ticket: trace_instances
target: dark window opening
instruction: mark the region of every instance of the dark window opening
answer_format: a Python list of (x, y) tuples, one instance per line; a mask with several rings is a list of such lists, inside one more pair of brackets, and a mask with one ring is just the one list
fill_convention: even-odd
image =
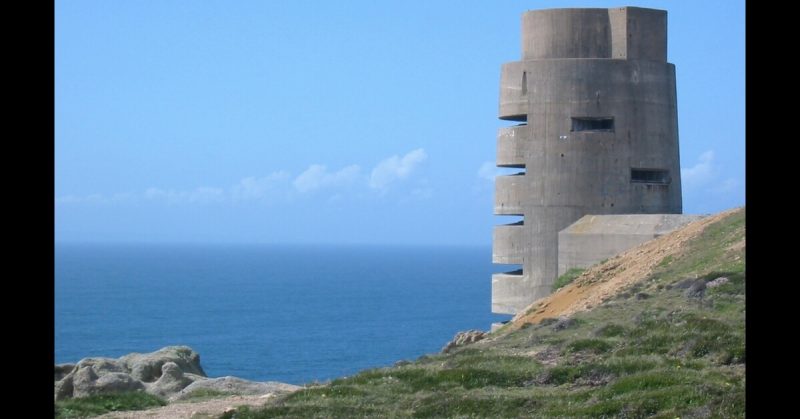
[(669, 184), (671, 180), (668, 170), (654, 169), (635, 169), (631, 168), (631, 182), (638, 183), (665, 184)]
[(614, 132), (614, 117), (602, 117), (598, 118), (592, 117), (572, 117), (572, 126), (571, 131), (575, 132), (578, 131), (597, 131)]
[(523, 72), (521, 87), (521, 91), (522, 95), (527, 95), (527, 79), (526, 72)]
[(513, 121), (527, 123), (527, 114), (522, 114), (518, 115), (514, 115), (500, 116), (499, 119), (509, 121)]

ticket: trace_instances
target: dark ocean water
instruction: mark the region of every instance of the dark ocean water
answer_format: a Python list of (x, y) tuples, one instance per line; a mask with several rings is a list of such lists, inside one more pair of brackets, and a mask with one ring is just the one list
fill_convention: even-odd
[(458, 331), (475, 328), (487, 330), (492, 322), (509, 318), (490, 314), (491, 273), (509, 270), (491, 263), (491, 247), (315, 246), (231, 245), (114, 245), (56, 244), (55, 249), (55, 362), (73, 362), (88, 356), (118, 357), (131, 352), (150, 352), (169, 345), (188, 345), (200, 354), (203, 367), (210, 377), (232, 375), (253, 380), (273, 380), (297, 384), (354, 374), (362, 369), (390, 365), (399, 359), (411, 359), (439, 350)]

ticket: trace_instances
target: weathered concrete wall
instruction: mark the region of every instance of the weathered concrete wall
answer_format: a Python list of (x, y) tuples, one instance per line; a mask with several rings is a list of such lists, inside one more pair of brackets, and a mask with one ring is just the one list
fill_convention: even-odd
[(660, 214), (636, 214), (632, 215), (586, 215), (568, 227), (558, 233), (558, 276), (573, 268), (587, 268), (601, 261), (612, 257), (635, 246), (679, 228), (704, 216), (697, 215)]
[[(675, 79), (675, 67), (666, 61), (666, 11), (628, 7), (611, 9), (554, 9), (526, 12), (522, 18), (522, 61), (507, 63), (501, 67), (499, 118), (524, 123), (500, 129), (497, 138), (497, 166), (524, 168), (524, 174), (498, 177), (496, 181), (494, 211), (499, 215), (523, 215), (524, 224), (495, 227), (493, 259), (496, 263), (521, 263), (523, 272), (511, 279), (501, 275), (492, 279), (493, 312), (512, 314), (534, 300), (548, 295), (558, 272), (558, 232), (586, 214), (682, 213)], [(660, 182), (632, 177), (632, 169), (660, 170), (667, 182)], [(583, 130), (573, 122), (573, 118), (588, 122), (595, 129)]]

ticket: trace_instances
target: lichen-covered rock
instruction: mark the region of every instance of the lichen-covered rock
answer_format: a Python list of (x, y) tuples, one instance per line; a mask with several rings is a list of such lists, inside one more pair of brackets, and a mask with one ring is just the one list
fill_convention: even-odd
[(199, 355), (187, 346), (170, 346), (148, 354), (133, 353), (117, 359), (105, 358), (86, 358), (74, 365), (67, 364), (57, 365), (55, 369), (56, 379), (54, 389), (55, 401), (73, 397), (85, 397), (98, 394), (107, 394), (142, 390), (162, 398), (173, 400), (189, 397), (192, 392), (202, 389), (237, 395), (281, 395), (300, 389), (299, 386), (277, 382), (255, 382), (229, 376), (211, 379), (207, 378), (200, 364)]
[(62, 379), (55, 382), (54, 389), (54, 398), (56, 401), (65, 399), (66, 398), (73, 397), (74, 392), (73, 381), (74, 374), (69, 374)]
[(55, 364), (54, 371), (55, 381), (59, 381), (65, 377), (68, 374), (74, 370), (76, 364), (68, 363), (63, 364)]
[(119, 360), (111, 358), (84, 358), (76, 364), (76, 369), (80, 369), (88, 367), (91, 367), (95, 374), (102, 375), (109, 373), (127, 372), (125, 365), (120, 362)]
[(685, 291), (684, 295), (688, 298), (695, 298), (699, 299), (703, 297), (705, 293), (706, 285), (704, 281), (699, 280), (694, 283)]
[(443, 353), (447, 353), (457, 347), (466, 345), (471, 344), (480, 340), (484, 339), (487, 335), (485, 332), (477, 330), (470, 330), (457, 333), (453, 339), (444, 346), (441, 352)]
[(201, 389), (210, 390), (222, 393), (227, 393), (239, 395), (257, 395), (272, 394), (277, 395), (292, 392), (303, 387), (277, 382), (256, 382), (230, 376), (213, 378), (195, 381), (170, 399), (175, 400), (179, 400), (190, 397), (191, 393)]
[(163, 365), (168, 362), (174, 362), (184, 373), (190, 373), (205, 377), (206, 375), (200, 364), (200, 355), (187, 346), (170, 346), (161, 349), (155, 352), (143, 354), (137, 353), (128, 354), (120, 358), (120, 362), (124, 363), (133, 378), (145, 382), (155, 382), (161, 375)]
[(161, 375), (157, 381), (151, 384), (147, 385), (147, 392), (163, 398), (167, 398), (179, 392), (198, 379), (207, 379), (195, 374), (185, 374), (176, 363), (172, 362), (163, 363)]
[(146, 389), (143, 383), (132, 378), (129, 374), (117, 372), (111, 372), (101, 376), (94, 382), (94, 386), (91, 390), (91, 394), (107, 394), (120, 393)]
[(144, 390), (161, 397), (167, 397), (178, 392), (191, 383), (205, 377), (205, 373), (200, 365), (199, 355), (187, 346), (169, 346), (152, 353), (133, 353), (117, 359), (107, 358), (85, 358), (76, 364), (67, 373), (68, 363), (55, 368), (56, 381), (54, 387), (54, 399), (59, 400), (71, 397), (84, 397), (96, 394), (102, 394), (140, 390)]
[(99, 377), (95, 372), (91, 365), (84, 365), (76, 368), (74, 372), (65, 377), (64, 380), (71, 380), (73, 389), (72, 393), (69, 397), (86, 397), (96, 393), (93, 393), (94, 383)]
[(724, 277), (719, 277), (707, 283), (706, 286), (708, 288), (714, 288), (725, 284), (729, 282), (729, 278), (722, 276)]

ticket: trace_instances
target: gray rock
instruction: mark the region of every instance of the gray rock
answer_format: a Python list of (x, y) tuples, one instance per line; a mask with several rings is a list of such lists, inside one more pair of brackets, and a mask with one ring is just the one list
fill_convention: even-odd
[(131, 376), (135, 379), (145, 382), (154, 382), (161, 376), (162, 370), (162, 366), (167, 362), (174, 362), (183, 372), (195, 374), (205, 377), (206, 375), (200, 364), (200, 355), (187, 346), (169, 346), (152, 353), (143, 354), (137, 353), (128, 354), (119, 359), (130, 371)]
[(189, 385), (170, 399), (173, 400), (179, 400), (184, 399), (190, 396), (192, 392), (202, 389), (239, 395), (244, 395), (283, 394), (295, 391), (303, 387), (284, 383), (276, 382), (258, 382), (250, 381), (230, 376), (225, 377), (208, 379), (196, 381)]
[(55, 381), (59, 381), (61, 380), (74, 369), (76, 365), (69, 363), (64, 364), (56, 364), (54, 369)]
[(194, 374), (184, 374), (176, 363), (172, 362), (168, 362), (162, 365), (162, 373), (158, 380), (154, 383), (147, 385), (147, 392), (154, 395), (164, 398), (168, 398), (173, 395), (179, 392), (198, 379), (207, 379)]
[(567, 329), (577, 324), (577, 323), (574, 319), (566, 317), (561, 317), (554, 323), (551, 329), (554, 331), (559, 331)]
[[(109, 358), (84, 358), (79, 362), (65, 375), (55, 382), (54, 391), (55, 400), (60, 400), (70, 397), (85, 397), (99, 392), (103, 392), (106, 388), (110, 389), (118, 387), (138, 387), (119, 377), (107, 379), (101, 383), (101, 388), (97, 389), (97, 381), (102, 377), (109, 374), (117, 374), (128, 375), (124, 365), (117, 360)], [(62, 366), (61, 371), (65, 371), (66, 367)]]
[(706, 286), (708, 288), (714, 288), (721, 285), (725, 284), (729, 282), (729, 279), (726, 277), (719, 277), (707, 283)]
[(73, 380), (74, 375), (68, 375), (60, 380), (55, 382), (54, 389), (54, 400), (56, 401), (71, 397), (74, 393)]
[(87, 367), (91, 367), (95, 374), (102, 375), (109, 373), (117, 373), (121, 372), (124, 373), (128, 372), (124, 364), (123, 364), (118, 360), (110, 358), (84, 358), (76, 364), (76, 369), (79, 369)]
[(706, 286), (705, 282), (702, 280), (697, 280), (690, 286), (686, 290), (684, 294), (687, 298), (698, 298), (698, 299), (703, 297), (705, 292)]
[(706, 287), (705, 279), (686, 278), (674, 284), (674, 288), (685, 289), (684, 296), (688, 298), (702, 298), (704, 295)]
[[(105, 358), (84, 358), (70, 369), (68, 363), (55, 367), (56, 381), (54, 387), (54, 396), (56, 401), (71, 397), (85, 397), (91, 395), (146, 389), (153, 394), (163, 397), (176, 393), (193, 382), (206, 377), (201, 365), (199, 355), (187, 346), (172, 346), (163, 348), (155, 352), (146, 354), (134, 353), (124, 356), (119, 359)], [(161, 379), (166, 371), (167, 375)]]
[(477, 330), (470, 330), (457, 333), (453, 339), (445, 345), (441, 351), (441, 353), (448, 353), (459, 346), (463, 346), (474, 343), (483, 339), (487, 337), (487, 333)]
[(86, 358), (74, 365), (64, 364), (55, 366), (54, 398), (58, 400), (73, 397), (85, 397), (97, 394), (105, 394), (143, 390), (153, 395), (172, 400), (180, 399), (199, 389), (206, 389), (240, 395), (267, 394), (282, 394), (294, 391), (302, 387), (276, 382), (255, 382), (232, 377), (209, 379), (201, 367), (199, 355), (187, 346), (170, 346), (148, 354), (133, 353), (117, 359), (105, 358)]
[(70, 379), (72, 380), (73, 391), (71, 397), (86, 397), (94, 394), (94, 384), (98, 377), (91, 365), (90, 365), (76, 367), (76, 371), (65, 377), (65, 380)]
[(680, 289), (687, 289), (689, 288), (697, 282), (699, 281), (701, 282), (705, 282), (701, 279), (693, 278), (684, 278), (674, 284), (674, 287)]
[(145, 385), (141, 382), (132, 378), (129, 374), (117, 372), (112, 372), (100, 376), (94, 383), (94, 385), (91, 391), (92, 394), (109, 394), (126, 392), (140, 390), (145, 390)]

